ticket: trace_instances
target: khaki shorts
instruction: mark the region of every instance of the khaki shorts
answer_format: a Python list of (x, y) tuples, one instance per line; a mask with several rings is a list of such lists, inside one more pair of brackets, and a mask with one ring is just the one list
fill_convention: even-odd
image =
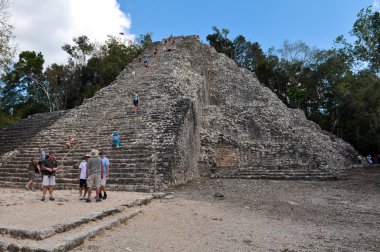
[(104, 175), (103, 179), (101, 179), (100, 185), (103, 186), (107, 185), (106, 184), (106, 180), (107, 180)]
[(35, 171), (28, 171), (28, 175), (29, 181), (34, 181), (35, 175)]
[(51, 176), (47, 175), (43, 175), (43, 179), (42, 184), (44, 186), (55, 186), (56, 182), (55, 180), (55, 176), (49, 175)]
[(92, 188), (94, 186), (96, 188), (100, 187), (101, 175), (99, 174), (93, 174), (89, 176), (86, 181), (87, 185), (88, 188)]

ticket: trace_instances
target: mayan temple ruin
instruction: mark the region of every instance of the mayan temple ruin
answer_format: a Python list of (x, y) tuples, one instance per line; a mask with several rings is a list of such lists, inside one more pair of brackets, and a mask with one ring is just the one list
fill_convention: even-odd
[[(0, 175), (3, 179), (1, 186), (18, 187), (23, 188), (27, 182), (26, 169), (31, 157), (38, 156), (39, 146), (46, 151), (54, 150), (62, 169), (57, 175), (57, 187), (62, 188), (77, 188), (77, 168), (82, 157), (93, 148), (105, 152), (111, 163), (111, 176), (107, 183), (111, 190), (119, 190), (149, 192), (157, 191), (204, 176), (216, 178), (250, 178), (324, 180), (339, 178), (342, 171), (354, 163), (357, 153), (351, 145), (323, 130), (315, 123), (307, 119), (301, 110), (289, 109), (273, 92), (259, 83), (254, 74), (236, 65), (233, 60), (200, 42), (197, 36), (176, 37), (176, 49), (169, 52), (163, 50), (163, 42), (156, 42), (149, 46), (143, 54), (151, 55), (148, 68), (144, 68), (142, 55), (129, 65), (112, 84), (102, 89), (93, 97), (74, 109), (30, 116), (11, 127), (0, 131)], [(111, 134), (116, 130), (120, 133), (121, 147), (116, 149), (111, 146)], [(64, 146), (68, 134), (74, 135), (77, 144), (70, 152)], [(140, 98), (138, 114), (133, 112), (132, 97), (136, 92)], [(158, 48), (158, 54), (153, 56), (154, 48)]]

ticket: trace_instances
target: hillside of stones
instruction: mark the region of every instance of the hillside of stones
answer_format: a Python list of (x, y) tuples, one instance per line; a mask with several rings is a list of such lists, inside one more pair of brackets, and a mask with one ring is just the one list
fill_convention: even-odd
[[(302, 111), (289, 109), (268, 89), (262, 86), (253, 74), (237, 66), (232, 60), (200, 42), (196, 36), (175, 38), (176, 50), (169, 52), (163, 50), (163, 42), (153, 43), (144, 53), (151, 56), (148, 68), (144, 68), (141, 56), (122, 71), (114, 83), (98, 92), (95, 96), (72, 110), (32, 116), (7, 129), (0, 131), (1, 146), (0, 151), (0, 174), (4, 179), (2, 186), (24, 186), (26, 182), (26, 168), (30, 158), (38, 155), (38, 147), (56, 152), (61, 169), (56, 178), (59, 187), (76, 187), (77, 167), (83, 155), (94, 149), (103, 150), (111, 161), (111, 177), (108, 183), (113, 190), (158, 191), (175, 184), (183, 183), (203, 175), (215, 177), (238, 178), (299, 179), (336, 179), (344, 169), (353, 164), (356, 151), (347, 143), (320, 129), (318, 125), (306, 119)], [(121, 148), (115, 150), (111, 145), (111, 134), (116, 129), (121, 137)], [(77, 143), (70, 152), (64, 145), (68, 134), (74, 135)], [(133, 113), (132, 97), (135, 92), (140, 96), (139, 113)], [(158, 55), (153, 55), (154, 48), (158, 48)], [(131, 77), (134, 70), (136, 78)]]

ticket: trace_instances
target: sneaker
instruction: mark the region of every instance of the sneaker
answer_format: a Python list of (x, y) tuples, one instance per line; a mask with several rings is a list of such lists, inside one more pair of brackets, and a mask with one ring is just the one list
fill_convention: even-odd
[(86, 201), (86, 203), (91, 203), (91, 199), (87, 198)]
[(44, 195), (41, 199), (41, 201), (45, 201), (45, 198)]
[(54, 197), (50, 196), (49, 200), (54, 201), (56, 199)]
[(97, 197), (96, 202), (101, 202), (102, 201), (99, 197), (98, 199)]
[(29, 188), (27, 184), (25, 187), (28, 192), (29, 190)]

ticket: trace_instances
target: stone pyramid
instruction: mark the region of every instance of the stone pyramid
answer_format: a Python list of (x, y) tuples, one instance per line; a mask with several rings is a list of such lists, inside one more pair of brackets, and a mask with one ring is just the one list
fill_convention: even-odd
[[(198, 36), (175, 37), (176, 49), (169, 52), (163, 51), (163, 42), (156, 42), (149, 46), (143, 54), (151, 56), (147, 69), (143, 64), (143, 55), (130, 64), (111, 85), (99, 91), (95, 96), (76, 108), (66, 111), (35, 115), (23, 120), (14, 126), (0, 131), (0, 176), (4, 179), (1, 186), (24, 186), (27, 180), (26, 168), (31, 157), (38, 156), (38, 146), (46, 151), (55, 150), (62, 169), (57, 176), (57, 182), (60, 188), (76, 188), (77, 167), (82, 157), (92, 149), (98, 149), (105, 152), (111, 163), (111, 177), (107, 183), (113, 190), (147, 191), (157, 191), (173, 185), (187, 182), (201, 176), (232, 178), (303, 179), (323, 180), (339, 178), (342, 171), (354, 163), (356, 152), (351, 145), (321, 129), (318, 125), (306, 119), (302, 111), (287, 108), (269, 89), (260, 84), (254, 74), (237, 66), (232, 60), (199, 41)], [(115, 150), (111, 145), (111, 135), (116, 129), (121, 137), (121, 147)], [(66, 149), (64, 145), (68, 134), (73, 135), (78, 142), (72, 150)], [(136, 92), (140, 98), (138, 114), (133, 112), (132, 96)], [(158, 55), (152, 54), (157, 47)], [(132, 71), (137, 75), (133, 79)]]

